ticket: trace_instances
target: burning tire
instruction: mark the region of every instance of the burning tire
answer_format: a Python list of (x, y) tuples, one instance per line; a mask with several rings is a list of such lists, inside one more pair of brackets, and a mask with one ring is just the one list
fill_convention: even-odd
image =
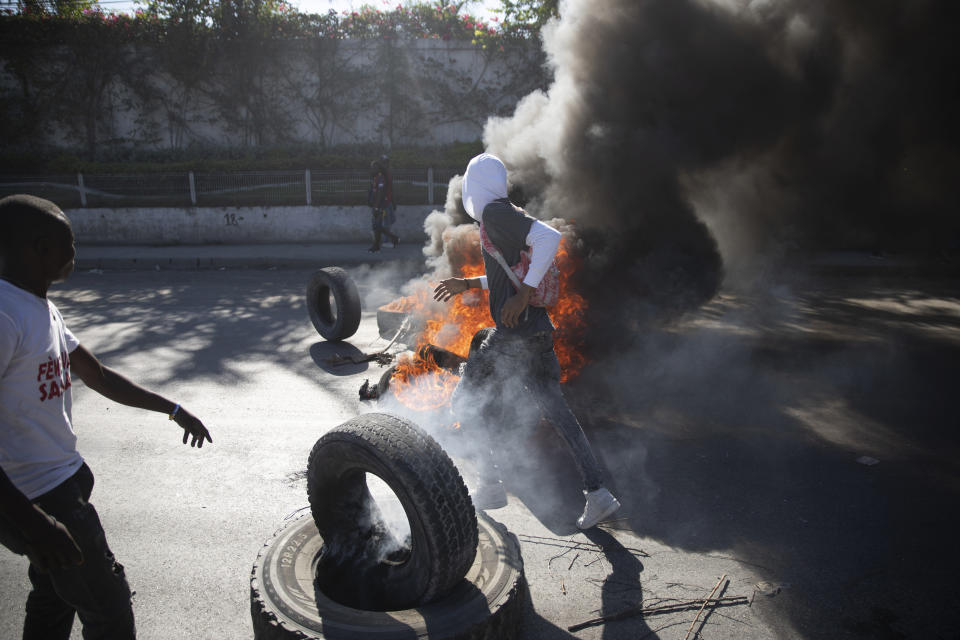
[[(307, 473), (308, 495), (314, 521), (325, 543), (317, 561), (317, 586), (341, 604), (359, 609), (392, 610), (424, 605), (441, 598), (464, 577), (475, 559), (478, 537), (476, 515), (463, 480), (451, 459), (434, 439), (409, 420), (387, 414), (371, 413), (356, 417), (321, 437), (310, 452)], [(367, 472), (380, 478), (395, 493), (409, 524), (409, 540), (396, 540), (367, 487)]]
[[(445, 349), (431, 345), (426, 345), (418, 350), (417, 357), (424, 360), (430, 359), (439, 367), (458, 376), (462, 374), (462, 367), (466, 362), (489, 336), (494, 328), (483, 328), (476, 332), (471, 341), (467, 359)], [(392, 379), (397, 367), (394, 365), (385, 370), (378, 382), (377, 389), (377, 398), (385, 398), (390, 392)]]
[(361, 306), (359, 293), (355, 283), (343, 269), (338, 267), (326, 267), (315, 272), (307, 288), (307, 306), (312, 323), (323, 338), (332, 341), (344, 340), (355, 334), (359, 326), (361, 315)]
[(522, 561), (518, 542), (505, 528), (485, 515), (480, 513), (477, 552), (465, 577), (440, 599), (422, 607), (393, 611), (365, 611), (344, 606), (333, 601), (317, 588), (313, 578), (324, 541), (311, 518), (303, 517), (292, 521), (279, 530), (263, 547), (253, 567), (251, 579), (251, 609), (254, 632), (256, 640), (302, 639), (353, 640), (396, 640), (428, 637), (432, 640), (490, 640), (517, 637), (525, 594)]

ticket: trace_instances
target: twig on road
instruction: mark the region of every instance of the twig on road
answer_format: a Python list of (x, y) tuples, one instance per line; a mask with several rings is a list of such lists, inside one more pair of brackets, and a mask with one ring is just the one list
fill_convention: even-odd
[(718, 598), (690, 600), (667, 605), (648, 607), (638, 605), (607, 616), (603, 616), (582, 622), (568, 627), (568, 631), (577, 631), (587, 627), (599, 625), (608, 622), (635, 616), (661, 615), (680, 612), (704, 607), (705, 603), (715, 607), (724, 606), (734, 606), (747, 604), (748, 600), (744, 595)]
[(562, 557), (569, 553), (571, 551), (577, 547), (567, 547), (564, 551), (552, 557), (548, 561), (548, 567), (551, 567), (552, 561)]
[[(592, 551), (605, 551), (602, 546), (594, 543), (560, 538), (537, 536), (525, 534), (519, 534), (517, 536), (521, 543), (535, 544), (545, 546), (554, 546), (567, 549), (567, 551), (573, 550)], [(649, 553), (641, 549), (629, 547), (623, 547), (617, 552), (624, 552), (637, 557), (651, 557)], [(554, 557), (554, 559), (560, 557), (566, 553)]]
[(688, 640), (691, 632), (707, 604), (713, 597), (716, 592), (720, 587), (720, 586), (726, 578), (726, 574), (723, 574), (720, 579), (711, 592), (706, 600), (698, 611), (694, 619), (691, 623), (685, 636), (684, 640)]

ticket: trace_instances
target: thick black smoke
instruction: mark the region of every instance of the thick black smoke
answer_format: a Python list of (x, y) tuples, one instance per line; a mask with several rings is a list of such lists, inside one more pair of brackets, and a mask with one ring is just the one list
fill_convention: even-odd
[(561, 20), (547, 29), (543, 41), (555, 74), (549, 90), (525, 97), (511, 118), (489, 120), (484, 134), (486, 148), (506, 161), (512, 182), (524, 189), (529, 212), (542, 218), (562, 217), (576, 222), (587, 262), (582, 281), (594, 307), (644, 317), (648, 311), (687, 308), (712, 296), (726, 273), (741, 283), (787, 249), (883, 248), (888, 249), (945, 248), (957, 241), (957, 172), (956, 75), (950, 36), (959, 11), (951, 1), (902, 2), (886, 1), (609, 0), (600, 3), (581, 0), (561, 4)]

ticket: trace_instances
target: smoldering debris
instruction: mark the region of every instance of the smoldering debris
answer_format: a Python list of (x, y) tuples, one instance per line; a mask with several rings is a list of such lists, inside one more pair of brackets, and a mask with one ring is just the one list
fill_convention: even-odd
[(393, 354), (387, 353), (384, 351), (368, 354), (364, 354), (360, 357), (352, 356), (344, 356), (340, 354), (335, 354), (325, 361), (332, 366), (336, 366), (350, 364), (362, 364), (373, 361), (382, 366), (390, 364), (394, 358)]
[(346, 606), (366, 610), (386, 610), (391, 602), (410, 594), (389, 593), (386, 577), (393, 568), (407, 561), (410, 555), (411, 541), (408, 527), (401, 539), (397, 535), (399, 528), (395, 517), (387, 517), (369, 490), (364, 486), (359, 502), (343, 506), (354, 511), (354, 517), (346, 520), (352, 522), (353, 526), (327, 532), (316, 564), (315, 587), (331, 599)]
[(379, 386), (375, 385), (371, 385), (369, 379), (365, 379), (359, 390), (359, 396), (361, 400), (373, 400), (379, 398), (380, 394)]

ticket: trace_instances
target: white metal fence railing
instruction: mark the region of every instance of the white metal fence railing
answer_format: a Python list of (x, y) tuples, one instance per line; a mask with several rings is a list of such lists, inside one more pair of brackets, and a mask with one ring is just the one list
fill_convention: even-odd
[[(52, 200), (63, 209), (76, 208), (177, 207), (339, 205), (365, 205), (371, 177), (367, 171), (305, 170), (280, 171), (192, 172), (136, 174), (92, 174), (0, 175), (0, 197), (16, 193), (27, 193)], [(401, 205), (435, 204), (443, 202), (449, 181), (459, 170), (430, 168), (421, 170), (404, 170), (392, 172), (394, 201)]]

